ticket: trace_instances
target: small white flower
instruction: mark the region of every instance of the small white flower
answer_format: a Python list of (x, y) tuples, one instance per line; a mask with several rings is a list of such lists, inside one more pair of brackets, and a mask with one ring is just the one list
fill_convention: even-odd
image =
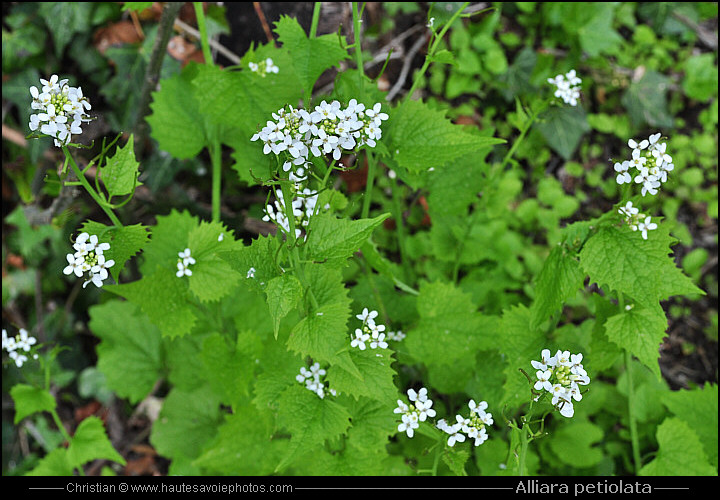
[(625, 183), (629, 183), (633, 180), (629, 172), (628, 172), (630, 165), (629, 161), (624, 161), (621, 163), (616, 162), (614, 165), (614, 170), (619, 173), (616, 178), (616, 182), (621, 185)]
[(453, 447), (456, 442), (465, 442), (465, 435), (460, 433), (462, 426), (460, 423), (457, 423), (452, 426), (446, 431), (450, 436), (447, 442), (448, 446)]
[(374, 310), (369, 312), (368, 308), (364, 308), (361, 314), (356, 315), (356, 317), (364, 323), (374, 322), (374, 318), (378, 317), (378, 312)]
[(370, 339), (370, 335), (365, 333), (359, 329), (355, 329), (355, 338), (351, 342), (351, 347), (358, 347), (361, 351), (366, 349), (365, 343)]
[(553, 372), (550, 370), (546, 371), (537, 371), (536, 375), (538, 379), (534, 386), (535, 390), (545, 389), (547, 391), (552, 391), (552, 384), (549, 382)]
[(373, 349), (379, 348), (383, 349), (387, 349), (389, 345), (385, 341), (385, 334), (382, 333), (377, 336), (377, 338), (373, 338), (370, 343), (370, 347)]
[(402, 415), (402, 423), (398, 425), (398, 432), (406, 432), (408, 437), (412, 438), (414, 434), (414, 429), (419, 427), (418, 419), (418, 415), (415, 413), (407, 413)]
[(644, 240), (647, 240), (647, 231), (657, 229), (657, 224), (651, 222), (651, 217), (647, 216), (644, 221), (638, 224), (638, 229), (641, 233)]
[(250, 267), (247, 272), (246, 277), (248, 279), (253, 278), (255, 277), (255, 273), (256, 271), (254, 267)]

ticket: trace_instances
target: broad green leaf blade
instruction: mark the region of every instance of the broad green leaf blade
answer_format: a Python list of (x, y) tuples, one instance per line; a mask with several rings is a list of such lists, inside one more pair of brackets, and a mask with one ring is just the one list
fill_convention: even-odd
[(90, 308), (90, 329), (101, 341), (96, 348), (98, 358), (97, 367), (105, 375), (107, 384), (118, 396), (129, 399), (130, 403), (138, 403), (151, 391), (154, 385), (163, 375), (163, 355), (160, 331), (140, 310), (134, 303), (115, 300)]
[(278, 425), (290, 431), (291, 437), (287, 453), (275, 469), (276, 474), (289, 464), (302, 453), (322, 444), (328, 439), (333, 439), (345, 433), (350, 426), (350, 415), (344, 407), (331, 400), (329, 396), (321, 400), (316, 394), (296, 384), (285, 391), (280, 398), (277, 419)]
[(259, 358), (262, 347), (262, 343), (254, 332), (246, 331), (239, 334), (236, 344), (232, 345), (221, 335), (217, 333), (211, 335), (204, 340), (200, 357), (204, 366), (203, 378), (207, 380), (217, 394), (223, 395), (222, 403), (236, 407), (241, 398), (249, 393), (249, 386), (254, 377), (256, 364), (255, 360)]
[(560, 459), (564, 463), (572, 467), (581, 468), (588, 468), (596, 465), (603, 460), (603, 453), (600, 448), (593, 446), (601, 442), (604, 436), (602, 428), (587, 421), (577, 421), (564, 425), (553, 434), (553, 438), (550, 442), (550, 446), (553, 451)]
[(457, 476), (463, 476), (468, 474), (465, 471), (465, 466), (470, 456), (470, 451), (466, 449), (456, 448), (454, 447), (450, 448), (446, 447), (442, 456), (444, 463), (450, 468), (451, 472)]
[(350, 373), (340, 365), (331, 366), (328, 371), (327, 378), (330, 387), (338, 392), (356, 398), (361, 397), (383, 401), (394, 401), (398, 393), (393, 379), (396, 371), (391, 366), (394, 360), (390, 349), (371, 349), (368, 344), (367, 349), (361, 350), (354, 348), (350, 348), (349, 353), (352, 362), (362, 376), (361, 380), (354, 373)]
[(220, 411), (219, 402), (213, 392), (202, 387), (191, 392), (172, 389), (164, 401), (160, 416), (153, 426), (150, 440), (160, 455), (173, 459), (177, 457), (195, 458), (199, 456), (206, 443), (211, 442), (215, 436), (218, 428), (222, 421), (222, 415)]
[(552, 107), (542, 116), (543, 120), (535, 125), (551, 147), (561, 155), (564, 159), (569, 160), (575, 151), (583, 135), (590, 130), (583, 107), (562, 107)]
[(160, 149), (169, 153), (176, 158), (181, 159), (191, 158), (197, 155), (204, 147), (207, 142), (203, 119), (199, 105), (195, 99), (191, 81), (192, 77), (192, 65), (188, 65), (183, 72), (170, 78), (161, 80), (159, 91), (153, 93), (153, 101), (150, 106), (152, 113), (146, 119), (151, 128), (151, 135), (158, 143)]
[(651, 126), (661, 128), (671, 128), (674, 120), (668, 110), (666, 93), (669, 88), (671, 81), (668, 77), (653, 70), (647, 70), (639, 80), (633, 81), (623, 95), (621, 101), (627, 110), (632, 122), (637, 128), (646, 123)]
[(674, 413), (677, 418), (685, 422), (698, 435), (711, 464), (717, 468), (718, 464), (718, 385), (706, 383), (704, 387), (691, 390), (682, 390), (664, 393), (662, 397), (663, 404)]
[(358, 220), (338, 219), (329, 214), (319, 214), (311, 218), (308, 231), (308, 257), (318, 261), (342, 262), (353, 255), (367, 240), (372, 233), (390, 214), (386, 213), (372, 219), (362, 219)]
[(107, 291), (117, 294), (138, 305), (154, 325), (158, 327), (163, 336), (172, 337), (177, 337), (185, 335), (191, 331), (197, 319), (195, 307), (189, 300), (189, 294), (188, 285), (184, 278), (178, 278), (173, 269), (157, 268), (154, 273), (147, 274), (140, 280), (127, 284), (104, 287)]
[(407, 337), (404, 342), (409, 354), (418, 361), (423, 363), (431, 370), (442, 372), (453, 368), (461, 371), (463, 376), (449, 377), (454, 380), (452, 386), (437, 389), (451, 392), (462, 391), (466, 382), (471, 378), (475, 365), (475, 352), (496, 346), (496, 321), (491, 317), (487, 317), (478, 313), (469, 295), (461, 291), (451, 284), (438, 283), (422, 283), (417, 303), (417, 308), (420, 318), (418, 325), (407, 333)]
[(153, 228), (151, 242), (147, 246), (144, 252), (144, 260), (140, 268), (143, 275), (147, 275), (159, 267), (173, 272), (177, 271), (178, 253), (183, 251), (188, 247), (189, 235), (198, 225), (198, 219), (186, 211), (180, 212), (173, 210), (167, 215), (157, 217), (157, 225)]
[(660, 448), (654, 459), (640, 470), (638, 475), (643, 476), (717, 476), (717, 469), (709, 464), (702, 445), (698, 436), (686, 423), (677, 418), (666, 418), (658, 428), (656, 436)]
[(277, 463), (281, 461), (286, 452), (289, 441), (285, 439), (273, 439), (273, 420), (269, 413), (259, 411), (252, 405), (237, 408), (233, 414), (225, 417), (225, 421), (220, 425), (216, 439), (205, 448), (203, 452), (192, 464), (212, 474), (219, 474), (233, 476), (253, 476), (268, 475), (272, 473)]
[(281, 275), (282, 271), (276, 260), (281, 240), (272, 236), (260, 236), (255, 240), (253, 240), (249, 246), (237, 247), (231, 251), (218, 252), (218, 256), (230, 264), (233, 270), (239, 274), (241, 282), (254, 290), (263, 292), (268, 284), (272, 279)]
[(504, 401), (512, 407), (517, 407), (528, 401), (531, 394), (531, 386), (528, 381), (518, 369), (522, 369), (528, 373), (532, 373), (531, 361), (540, 359), (541, 351), (545, 348), (549, 348), (542, 332), (530, 326), (530, 311), (524, 306), (517, 306), (504, 311), (497, 339), (500, 351), (505, 355), (506, 365), (505, 370), (506, 378), (504, 386), (505, 392)]
[(668, 234), (667, 224), (659, 224), (658, 229), (649, 233), (647, 240), (643, 240), (639, 232), (635, 232), (625, 225), (621, 227), (609, 226), (601, 227), (596, 234), (589, 238), (580, 253), (580, 264), (591, 280), (614, 290), (625, 294), (644, 305), (650, 306), (673, 295), (704, 294), (674, 263), (673, 259), (669, 257), (670, 247), (675, 241)]
[(125, 465), (125, 461), (121, 455), (114, 449), (107, 436), (102, 420), (95, 416), (91, 416), (82, 421), (78, 427), (69, 445), (67, 452), (67, 460), (71, 466), (79, 468), (84, 464), (92, 460), (99, 459), (103, 459), (110, 460)]
[(119, 276), (128, 261), (139, 252), (143, 250), (150, 240), (149, 228), (140, 224), (119, 227), (110, 227), (94, 221), (86, 221), (83, 225), (81, 231), (98, 235), (100, 243), (105, 242), (110, 243), (110, 249), (103, 252), (106, 260), (114, 260), (115, 264), (110, 269), (110, 273), (117, 283), (119, 280)]
[(393, 154), (394, 160), (401, 166), (413, 172), (425, 171), (429, 168), (440, 167), (464, 156), (471, 155), (483, 156), (482, 151), (487, 152), (493, 145), (505, 142), (501, 139), (479, 135), (465, 131), (461, 126), (452, 124), (445, 116), (444, 112), (431, 109), (427, 104), (413, 100), (405, 102), (390, 115), (387, 137), (388, 148)]
[(136, 159), (134, 152), (134, 145), (132, 133), (124, 147), (117, 147), (115, 154), (107, 159), (104, 166), (100, 167), (99, 174), (105, 186), (110, 197), (128, 195), (134, 192), (135, 188), (141, 184), (137, 180), (139, 164)]
[(303, 297), (303, 289), (302, 285), (298, 279), (291, 275), (285, 274), (269, 281), (265, 290), (267, 297), (268, 308), (273, 319), (274, 335), (277, 340), (280, 322), (286, 315), (300, 303)]
[(312, 91), (316, 81), (324, 71), (336, 65), (348, 57), (347, 50), (340, 46), (338, 38), (335, 34), (324, 35), (309, 39), (300, 25), (296, 20), (288, 16), (282, 16), (275, 24), (275, 31), (278, 35), (279, 40), (291, 55), (292, 65), (301, 83), (303, 90), (307, 93)]
[(68, 458), (68, 449), (62, 448), (56, 448), (39, 461), (35, 468), (26, 474), (28, 476), (72, 476), (74, 471), (72, 466), (70, 466)]
[(15, 404), (15, 412), (14, 423), (17, 424), (23, 419), (28, 416), (38, 412), (55, 410), (56, 405), (56, 401), (48, 391), (25, 384), (17, 384), (9, 390)]
[(553, 314), (561, 308), (566, 300), (573, 297), (578, 289), (582, 288), (585, 275), (581, 270), (579, 263), (573, 255), (569, 254), (563, 246), (555, 246), (551, 251), (542, 269), (537, 277), (535, 292), (535, 299), (531, 308), (531, 327), (536, 328)]
[(217, 301), (228, 295), (239, 282), (241, 278), (240, 274), (234, 271), (226, 261), (214, 256), (209, 256), (200, 260), (196, 259), (196, 264), (192, 265), (192, 274), (189, 278), (189, 290), (202, 302), (212, 302)]
[(661, 306), (657, 304), (651, 307), (645, 307), (637, 306), (628, 311), (622, 311), (618, 314), (609, 318), (605, 323), (605, 329), (607, 337), (618, 346), (628, 350), (653, 371), (659, 380), (661, 376), (658, 362), (659, 356), (659, 348), (667, 328), (667, 319)]

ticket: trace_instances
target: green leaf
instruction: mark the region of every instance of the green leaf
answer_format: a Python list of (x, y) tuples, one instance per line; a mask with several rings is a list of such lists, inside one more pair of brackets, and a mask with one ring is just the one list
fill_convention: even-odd
[[(167, 215), (157, 217), (157, 225), (153, 228), (151, 241), (143, 253), (144, 260), (140, 268), (143, 275), (147, 275), (159, 267), (174, 273), (177, 269), (178, 253), (183, 251), (189, 244), (189, 234), (199, 225), (198, 219), (186, 211), (180, 212), (173, 210)], [(197, 257), (194, 247), (192, 256)]]
[(366, 350), (351, 348), (349, 352), (350, 358), (361, 375), (362, 379), (358, 378), (355, 373), (350, 373), (343, 367), (339, 365), (332, 366), (328, 369), (327, 376), (329, 387), (340, 393), (352, 396), (356, 399), (360, 396), (381, 401), (392, 401), (397, 399), (397, 389), (393, 380), (395, 372), (391, 366), (393, 362), (392, 351), (388, 349), (372, 349), (368, 346)]
[[(281, 270), (276, 261), (280, 242), (275, 236), (260, 236), (255, 240), (253, 240), (249, 246), (237, 247), (232, 251), (219, 252), (218, 256), (230, 264), (233, 270), (240, 274), (240, 280), (251, 289), (263, 292), (268, 284), (272, 279), (281, 275)], [(251, 268), (255, 269), (254, 277), (248, 277), (248, 272)]]
[(84, 464), (92, 460), (99, 459), (110, 460), (125, 465), (125, 461), (121, 455), (116, 451), (110, 442), (106, 434), (103, 422), (98, 417), (90, 416), (82, 421), (76, 430), (75, 434), (72, 438), (67, 451), (67, 460), (71, 466), (79, 468)]
[(214, 389), (217, 394), (223, 395), (222, 403), (235, 407), (242, 396), (249, 394), (249, 386), (254, 377), (255, 361), (259, 356), (262, 346), (259, 338), (252, 332), (242, 332), (238, 337), (236, 345), (230, 345), (224, 337), (217, 333), (211, 335), (204, 340), (200, 356), (205, 368), (203, 378), (207, 380)]
[(442, 455), (442, 459), (454, 475), (459, 476), (464, 476), (468, 474), (465, 471), (465, 466), (470, 456), (470, 451), (466, 449), (454, 448), (455, 447), (450, 448), (446, 447)]
[(290, 311), (300, 304), (303, 297), (303, 289), (302, 285), (298, 279), (291, 275), (285, 274), (269, 281), (265, 290), (267, 297), (268, 308), (273, 319), (274, 333), (275, 338), (277, 339), (280, 322)]
[(582, 288), (585, 276), (581, 269), (578, 261), (562, 246), (557, 245), (552, 249), (542, 269), (537, 277), (535, 292), (535, 299), (531, 307), (531, 327), (536, 328), (562, 307), (565, 301), (573, 297), (578, 290)]
[(333, 262), (343, 262), (354, 254), (367, 240), (375, 228), (391, 215), (387, 213), (371, 219), (362, 219), (358, 220), (338, 219), (329, 214), (318, 214), (310, 219), (308, 242), (308, 257), (318, 261), (327, 260)]
[(267, 412), (261, 412), (251, 405), (238, 408), (233, 414), (225, 417), (225, 421), (219, 427), (217, 436), (211, 443), (207, 445), (203, 452), (192, 464), (213, 474), (218, 474), (236, 476), (253, 476), (268, 475), (272, 473), (275, 466), (286, 453), (288, 440), (278, 439), (273, 439), (273, 420)]
[(300, 454), (322, 444), (328, 439), (332, 439), (345, 433), (350, 426), (350, 415), (344, 407), (329, 399), (321, 399), (314, 393), (299, 385), (294, 385), (283, 392), (280, 398), (277, 419), (278, 425), (290, 431), (291, 439), (286, 454), (275, 469), (276, 473), (288, 465)]
[(616, 48), (623, 40), (619, 33), (615, 31), (612, 27), (616, 5), (609, 3), (599, 5), (599, 10), (590, 21), (578, 29), (578, 33), (580, 45), (585, 52), (591, 57), (599, 56), (601, 54), (610, 54), (614, 53)]
[(159, 454), (172, 459), (178, 457), (195, 458), (199, 456), (206, 443), (211, 442), (217, 433), (218, 426), (222, 423), (222, 416), (219, 406), (219, 402), (213, 392), (202, 387), (194, 391), (190, 392), (173, 389), (165, 399), (158, 419), (153, 425), (150, 440)]
[(454, 386), (442, 389), (449, 392), (462, 391), (467, 380), (471, 377), (475, 362), (474, 353), (479, 350), (491, 348), (496, 345), (496, 323), (495, 318), (479, 314), (469, 295), (461, 291), (450, 283), (423, 283), (420, 287), (420, 294), (417, 301), (417, 308), (420, 318), (417, 326), (408, 332), (404, 342), (409, 354), (418, 361), (423, 363), (432, 371), (444, 372), (452, 367), (459, 369), (463, 367), (466, 379), (455, 377)]
[(163, 357), (161, 336), (159, 331), (140, 310), (134, 303), (114, 300), (90, 308), (90, 329), (101, 341), (96, 348), (98, 358), (97, 367), (106, 376), (107, 384), (118, 396), (129, 399), (131, 403), (138, 403), (151, 391), (154, 385), (163, 375)]
[(711, 53), (706, 53), (693, 56), (687, 59), (684, 65), (685, 73), (685, 77), (683, 81), (683, 89), (688, 97), (701, 101), (705, 101), (718, 94), (718, 77), (717, 64), (715, 61), (715, 56)]
[(452, 52), (451, 52), (446, 49), (438, 50), (430, 60), (432, 62), (442, 64), (446, 64), (454, 66), (458, 66), (457, 62)]
[(661, 375), (658, 362), (660, 345), (667, 329), (667, 319), (661, 306), (656, 303), (653, 307), (647, 307), (637, 306), (628, 311), (622, 311), (618, 314), (609, 318), (605, 323), (605, 329), (607, 337), (618, 346), (628, 350), (640, 360), (644, 365), (648, 366), (660, 380)]
[(673, 119), (667, 108), (666, 93), (670, 85), (670, 78), (652, 70), (647, 70), (639, 80), (632, 82), (620, 100), (627, 110), (632, 122), (635, 127), (639, 127), (645, 124), (660, 128), (669, 128), (673, 126)]
[(35, 413), (45, 411), (53, 411), (56, 406), (56, 401), (48, 391), (25, 384), (16, 384), (10, 391), (11, 396), (15, 404), (15, 412), (14, 423), (17, 424), (26, 417)]
[(702, 445), (698, 436), (686, 423), (677, 418), (666, 418), (664, 422), (658, 427), (656, 435), (659, 446), (659, 450), (655, 458), (637, 473), (641, 476), (717, 476), (717, 470), (709, 464)]
[(668, 256), (670, 247), (675, 241), (669, 236), (667, 224), (659, 224), (658, 229), (650, 233), (647, 240), (643, 240), (640, 234), (631, 230), (626, 224), (621, 227), (609, 226), (601, 227), (596, 234), (589, 238), (580, 253), (580, 264), (592, 281), (628, 295), (641, 304), (650, 306), (673, 295), (704, 294), (680, 269), (676, 267), (672, 258)]
[(121, 296), (139, 306), (154, 325), (158, 327), (163, 336), (176, 337), (185, 335), (191, 331), (197, 319), (195, 308), (189, 300), (189, 294), (188, 285), (185, 280), (176, 276), (173, 269), (156, 268), (155, 272), (146, 275), (140, 280), (128, 284), (108, 286), (103, 289)]
[(698, 435), (711, 464), (717, 468), (718, 464), (718, 385), (706, 383), (704, 387), (691, 390), (680, 390), (666, 393), (662, 395), (662, 402), (676, 417), (684, 422)]
[(587, 121), (584, 109), (579, 106), (574, 107), (570, 106), (556, 106), (551, 108), (542, 115), (542, 120), (535, 125), (547, 142), (547, 144), (560, 154), (564, 159), (569, 160), (572, 156), (581, 140), (583, 135), (591, 129)]
[(480, 151), (490, 149), (493, 145), (505, 142), (504, 140), (480, 135), (465, 131), (462, 126), (452, 124), (445, 116), (445, 112), (431, 109), (427, 104), (413, 100), (405, 102), (390, 115), (387, 134), (389, 143), (388, 149), (393, 153), (393, 159), (401, 166), (413, 172), (419, 172), (435, 167), (440, 167), (466, 155), (479, 155)]
[(324, 71), (336, 65), (348, 57), (346, 49), (340, 46), (337, 35), (331, 34), (308, 38), (297, 20), (283, 14), (275, 24), (275, 31), (278, 35), (279, 40), (290, 53), (293, 68), (301, 83), (303, 90), (307, 93), (311, 92), (316, 81)]
[(114, 260), (115, 264), (110, 269), (110, 273), (117, 283), (119, 280), (119, 276), (128, 261), (145, 247), (148, 243), (150, 238), (150, 234), (147, 227), (140, 224), (130, 226), (114, 227), (110, 227), (97, 222), (88, 220), (82, 226), (81, 231), (93, 234), (98, 235), (100, 243), (105, 242), (110, 243), (110, 249), (103, 252), (106, 260)]
[(195, 157), (204, 147), (207, 142), (205, 135), (204, 124), (199, 106), (195, 99), (191, 80), (193, 76), (191, 65), (187, 65), (182, 73), (160, 81), (160, 91), (153, 92), (153, 101), (150, 106), (152, 113), (146, 119), (151, 128), (151, 135), (158, 143), (160, 149), (169, 153), (176, 158), (183, 159)]
[[(77, 2), (49, 2), (47, 3), (41, 3), (38, 12), (44, 19), (52, 35), (55, 42), (55, 54), (59, 59), (63, 51), (72, 38), (74, 34), (85, 31), (89, 25), (93, 7), (93, 3)], [(71, 86), (75, 82), (69, 82)]]
[(550, 443), (550, 447), (562, 462), (570, 466), (577, 468), (588, 468), (596, 465), (603, 460), (603, 454), (602, 450), (594, 445), (602, 442), (604, 435), (602, 428), (589, 422), (578, 421), (564, 425), (553, 433)]
[(74, 471), (68, 460), (68, 450), (64, 448), (56, 448), (45, 456), (37, 465), (35, 468), (26, 474), (28, 476), (72, 476)]
[(531, 361), (539, 359), (542, 349), (548, 348), (547, 342), (542, 333), (530, 325), (531, 313), (525, 306), (517, 306), (504, 311), (497, 338), (498, 349), (505, 355), (506, 365), (505, 370), (506, 378), (504, 386), (505, 394), (503, 401), (515, 408), (529, 400), (531, 387), (528, 381), (519, 370), (532, 371)]
[(133, 193), (136, 187), (142, 184), (137, 181), (139, 164), (136, 159), (134, 152), (134, 148), (133, 133), (126, 144), (123, 148), (117, 147), (114, 156), (107, 158), (104, 166), (100, 167), (99, 173), (110, 197), (126, 195)]

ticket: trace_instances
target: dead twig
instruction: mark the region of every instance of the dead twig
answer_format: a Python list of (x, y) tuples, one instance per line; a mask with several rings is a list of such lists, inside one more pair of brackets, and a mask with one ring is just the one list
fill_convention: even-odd
[(261, 7), (260, 2), (253, 2), (253, 6), (262, 26), (264, 32), (267, 38), (269, 43), (275, 45), (275, 41), (265, 16), (263, 12)]
[[(208, 42), (210, 46), (224, 56), (234, 64), (240, 64), (241, 58), (213, 39), (209, 39)], [(178, 19), (175, 22), (176, 28), (199, 40), (201, 36), (198, 30)]]
[(397, 81), (386, 96), (386, 100), (389, 102), (393, 100), (395, 96), (399, 93), (406, 81), (414, 58), (423, 45), (427, 44), (427, 35), (425, 34), (419, 37), (410, 49), (405, 57), (401, 71)]

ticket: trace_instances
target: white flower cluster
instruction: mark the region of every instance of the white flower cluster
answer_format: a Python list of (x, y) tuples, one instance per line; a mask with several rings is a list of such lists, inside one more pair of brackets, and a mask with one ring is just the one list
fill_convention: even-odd
[(388, 345), (385, 339), (386, 334), (383, 333), (386, 329), (385, 325), (380, 324), (376, 324), (374, 319), (379, 315), (377, 311), (370, 311), (365, 307), (361, 314), (355, 316), (363, 322), (361, 327), (355, 330), (355, 336), (351, 342), (351, 347), (358, 347), (361, 351), (366, 349), (365, 342), (369, 341), (371, 349), (381, 348), (382, 349), (387, 349)]
[[(306, 188), (297, 193), (292, 202), (292, 212), (294, 217), (295, 237), (296, 239), (300, 237), (302, 233), (302, 229), (307, 227), (311, 216), (315, 213), (318, 197), (318, 193)], [(285, 233), (290, 234), (290, 225), (287, 217), (285, 213), (285, 202), (283, 193), (281, 189), (276, 189), (277, 198), (273, 205), (267, 205), (264, 211), (263, 221), (268, 221), (273, 220)], [(326, 204), (325, 209), (330, 207)]]
[(398, 342), (403, 340), (406, 336), (401, 330), (397, 330), (399, 331), (388, 331), (386, 338), (389, 340), (397, 341)]
[(632, 202), (628, 201), (625, 206), (619, 208), (618, 211), (624, 218), (625, 222), (630, 225), (631, 229), (634, 231), (640, 231), (644, 240), (647, 240), (647, 231), (657, 229), (657, 224), (652, 222), (651, 221), (651, 217), (640, 213), (638, 208), (634, 207)]
[(276, 66), (271, 58), (266, 58), (265, 60), (258, 63), (252, 62), (248, 62), (249, 69), (253, 72), (258, 74), (263, 78), (269, 73), (278, 74), (279, 70), (278, 66)]
[(450, 435), (447, 444), (452, 447), (457, 442), (464, 442), (466, 437), (470, 439), (474, 439), (474, 445), (479, 446), (489, 438), (485, 427), (493, 424), (492, 414), (485, 411), (488, 406), (487, 402), (482, 401), (477, 405), (474, 400), (470, 400), (468, 404), (470, 411), (470, 415), (467, 419), (461, 415), (456, 415), (456, 423), (452, 425), (448, 424), (444, 419), (439, 420), (436, 425), (441, 430)]
[(580, 96), (580, 85), (582, 81), (579, 77), (576, 76), (576, 71), (573, 69), (564, 75), (560, 74), (552, 78), (548, 78), (548, 82), (556, 86), (557, 90), (555, 91), (554, 96), (562, 99), (567, 104), (575, 107)]
[(388, 114), (381, 112), (381, 104), (377, 103), (371, 108), (367, 108), (353, 98), (343, 110), (338, 100), (328, 103), (324, 100), (312, 112), (287, 106), (272, 114), (274, 121), (267, 121), (266, 126), (252, 136), (251, 141), (262, 140), (264, 144), (263, 154), (273, 153), (277, 155), (286, 152), (283, 170), (287, 172), (293, 168), (297, 176), (305, 175), (302, 171), (298, 173), (297, 168), (308, 166), (310, 153), (316, 157), (332, 154), (334, 160), (339, 160), (344, 149), (350, 151), (366, 144), (371, 147), (375, 147), (376, 143), (382, 136), (381, 125), (383, 121), (388, 119)]
[(83, 284), (83, 289), (91, 282), (97, 287), (101, 287), (104, 281), (108, 276), (108, 269), (114, 265), (114, 259), (106, 260), (103, 252), (110, 249), (109, 243), (100, 243), (97, 236), (84, 232), (78, 236), (73, 246), (75, 253), (70, 253), (65, 256), (69, 264), (62, 270), (65, 275), (75, 274), (78, 277), (82, 277), (87, 273), (88, 278)]
[(59, 147), (69, 144), (73, 134), (82, 134), (81, 124), (91, 121), (86, 111), (92, 109), (88, 99), (84, 97), (80, 87), (71, 87), (67, 85), (68, 79), (59, 80), (58, 75), (52, 75), (50, 80), (39, 79), (42, 86), (42, 92), (36, 86), (30, 86), (30, 92), (33, 99), (31, 108), (40, 112), (30, 116), (29, 129), (34, 132), (38, 130), (43, 134), (53, 137), (55, 145)]
[[(8, 337), (6, 329), (2, 329), (2, 348), (8, 352), (10, 358), (13, 359), (17, 367), (22, 367), (24, 363), (28, 360), (27, 356), (18, 352), (21, 350), (25, 352), (30, 352), (32, 346), (37, 342), (36, 338), (29, 336), (28, 331), (21, 327), (18, 334), (14, 337)], [(38, 355), (33, 353), (33, 359), (37, 359)]]
[[(326, 370), (320, 368), (319, 362), (318, 364), (317, 362), (311, 365), (309, 370), (303, 366), (300, 370), (300, 374), (296, 376), (296, 379), (299, 383), (304, 384), (307, 389), (315, 392), (322, 400), (324, 397), (326, 388), (324, 379), (320, 379), (326, 375)], [(328, 388), (328, 392), (333, 396), (337, 395), (336, 390)]]
[[(666, 153), (667, 145), (664, 141), (660, 143), (661, 133), (655, 133), (639, 143), (632, 139), (628, 140), (628, 145), (632, 150), (631, 159), (614, 163), (614, 169), (617, 173), (616, 182), (621, 185), (633, 181), (637, 184), (642, 184), (641, 193), (643, 197), (647, 194), (655, 195), (662, 183), (666, 182), (668, 178), (668, 173), (674, 169), (671, 156)], [(635, 175), (634, 179), (630, 172), (631, 167), (635, 169)]]
[(408, 397), (411, 403), (408, 405), (401, 400), (397, 400), (398, 406), (393, 412), (397, 414), (401, 414), (401, 422), (398, 426), (398, 432), (406, 432), (408, 437), (412, 438), (414, 434), (414, 429), (419, 428), (419, 422), (423, 422), (429, 417), (435, 417), (436, 411), (432, 408), (433, 402), (427, 395), (427, 389), (423, 387), (417, 393), (413, 388), (407, 391)]
[(192, 265), (196, 263), (195, 259), (191, 255), (191, 251), (188, 247), (183, 251), (178, 253), (179, 258), (177, 260), (177, 269), (176, 276), (180, 278), (184, 276), (191, 276), (192, 272), (188, 266)]
[(589, 384), (590, 380), (581, 362), (583, 358), (582, 353), (572, 354), (568, 351), (558, 351), (551, 358), (549, 348), (541, 351), (541, 361), (531, 361), (532, 366), (537, 370), (536, 375), (538, 380), (534, 383), (534, 388), (537, 392), (543, 389), (552, 396), (552, 404), (558, 408), (561, 415), (571, 418), (574, 414), (573, 400), (580, 401), (582, 397), (579, 386)]

